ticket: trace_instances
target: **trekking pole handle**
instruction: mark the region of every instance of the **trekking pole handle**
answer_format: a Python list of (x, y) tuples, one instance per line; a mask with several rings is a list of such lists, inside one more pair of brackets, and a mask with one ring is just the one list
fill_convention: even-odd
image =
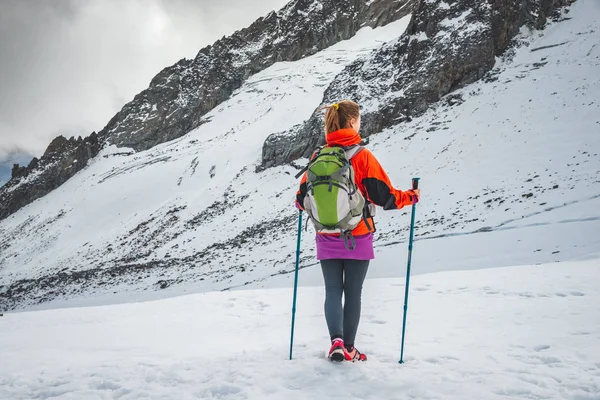
[(418, 186), (420, 178), (416, 177), (417, 178), (412, 178), (412, 189), (414, 190), (418, 189)]

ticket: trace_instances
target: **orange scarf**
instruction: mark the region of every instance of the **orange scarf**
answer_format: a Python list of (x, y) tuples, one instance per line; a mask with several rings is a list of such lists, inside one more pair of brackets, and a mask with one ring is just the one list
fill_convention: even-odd
[(345, 128), (335, 131), (331, 132), (326, 135), (326, 139), (327, 145), (332, 146), (341, 146), (346, 147), (359, 144), (361, 142), (361, 138), (357, 131), (351, 128)]

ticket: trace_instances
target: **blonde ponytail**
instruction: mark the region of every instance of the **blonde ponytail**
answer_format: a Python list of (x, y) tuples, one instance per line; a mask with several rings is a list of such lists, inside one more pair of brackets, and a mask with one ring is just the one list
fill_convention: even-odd
[(344, 100), (342, 101), (321, 107), (318, 111), (326, 109), (325, 118), (325, 130), (326, 134), (345, 128), (349, 128), (351, 119), (358, 119), (360, 115), (360, 108), (356, 102), (349, 100)]

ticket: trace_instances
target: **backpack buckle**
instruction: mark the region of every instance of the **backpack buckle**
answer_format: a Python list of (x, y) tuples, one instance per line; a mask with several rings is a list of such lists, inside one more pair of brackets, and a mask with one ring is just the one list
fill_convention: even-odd
[(349, 251), (355, 250), (356, 246), (356, 243), (353, 235), (351, 231), (343, 231), (342, 234), (344, 238), (344, 244), (346, 249), (351, 250)]

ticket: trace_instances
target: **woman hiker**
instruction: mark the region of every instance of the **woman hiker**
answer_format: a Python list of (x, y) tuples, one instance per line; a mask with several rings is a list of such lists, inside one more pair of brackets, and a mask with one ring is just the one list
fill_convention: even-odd
[[(341, 147), (347, 152), (353, 152), (349, 157), (354, 175), (354, 183), (365, 201), (364, 212), (359, 218), (360, 222), (351, 230), (351, 234), (332, 233), (317, 223), (316, 246), (317, 258), (320, 262), (325, 284), (325, 301), (324, 310), (331, 341), (329, 357), (332, 361), (366, 361), (366, 355), (358, 351), (355, 346), (355, 339), (360, 318), (362, 288), (370, 260), (374, 258), (373, 239), (374, 226), (373, 217), (374, 213), (366, 210), (374, 210), (373, 204), (380, 206), (385, 210), (399, 209), (407, 205), (411, 205), (419, 201), (420, 190), (399, 191), (393, 187), (388, 176), (376, 158), (368, 149), (360, 147), (361, 139), (359, 133), (361, 120), (359, 105), (349, 99), (321, 108), (326, 109), (325, 118), (326, 148)], [(319, 205), (309, 200), (309, 193), (315, 197), (314, 172), (312, 178), (306, 179), (312, 169), (309, 163), (309, 170), (303, 175), (296, 198), (296, 205), (299, 209), (307, 211), (315, 223), (314, 212), (310, 213), (311, 203), (314, 209)], [(337, 182), (324, 185), (331, 193), (333, 185), (341, 187)], [(311, 159), (316, 161), (319, 150), (317, 150)], [(342, 307), (342, 293), (346, 299)], [(324, 178), (331, 179), (332, 175)]]

